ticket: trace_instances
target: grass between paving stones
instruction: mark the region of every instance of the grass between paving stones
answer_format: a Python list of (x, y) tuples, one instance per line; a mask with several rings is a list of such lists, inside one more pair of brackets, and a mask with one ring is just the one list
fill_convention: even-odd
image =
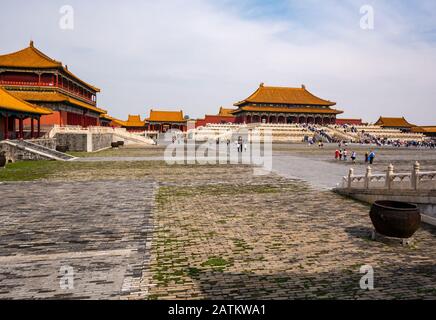
[(94, 161), (90, 162), (70, 161), (65, 162), (61, 161), (20, 161), (9, 164), (4, 168), (0, 169), (0, 182), (15, 181), (59, 180), (64, 181), (110, 180), (125, 179), (141, 179), (149, 177), (153, 178), (157, 176), (174, 177), (176, 171), (180, 170), (183, 171), (208, 170), (217, 166), (172, 165), (168, 165), (163, 161)]
[(89, 178), (104, 179), (113, 179), (125, 176), (127, 171), (135, 170), (139, 173), (142, 171), (165, 166), (164, 161), (149, 161), (127, 162), (82, 162), (70, 161), (66, 162), (62, 161), (21, 161), (9, 164), (5, 168), (0, 169), (0, 181), (31, 181), (47, 179), (54, 179), (58, 178), (62, 180), (73, 180), (80, 174)]
[[(155, 237), (153, 249), (153, 254), (155, 257), (155, 263), (151, 269), (153, 279), (158, 287), (171, 287), (173, 284), (182, 285), (191, 279), (200, 279), (202, 275), (216, 272), (219, 273), (224, 272), (233, 266), (233, 260), (231, 256), (222, 256), (218, 254), (209, 256), (202, 261), (191, 262), (190, 256), (185, 254), (185, 244), (191, 239), (195, 241), (206, 241), (219, 235), (216, 231), (199, 230), (198, 228), (189, 228), (189, 226), (182, 226), (177, 232), (169, 228), (162, 226), (162, 228), (155, 230)], [(225, 197), (234, 195), (235, 193), (242, 194), (266, 194), (287, 193), (295, 189), (295, 184), (292, 183), (280, 185), (260, 184), (210, 184), (194, 186), (160, 186), (155, 197), (158, 212), (156, 217), (159, 221), (159, 214), (165, 214), (169, 206), (178, 202), (177, 198), (183, 198), (184, 202), (189, 201), (190, 197), (194, 198), (200, 196), (206, 199), (213, 197)], [(234, 253), (239, 255), (240, 253), (253, 250), (253, 247), (247, 243), (244, 239), (238, 238), (232, 239), (234, 247)], [(228, 222), (224, 219), (214, 221), (219, 224), (225, 224)], [(159, 295), (152, 294), (149, 299), (159, 299)], [(179, 232), (189, 234), (189, 239), (187, 239)], [(259, 261), (263, 261), (265, 257), (258, 257)], [(276, 281), (281, 282), (281, 278)]]
[(50, 161), (25, 161), (21, 162), (17, 162), (9, 164), (4, 168), (0, 170), (0, 181), (31, 181), (38, 180), (46, 178), (55, 172), (61, 170), (64, 165), (64, 162)]

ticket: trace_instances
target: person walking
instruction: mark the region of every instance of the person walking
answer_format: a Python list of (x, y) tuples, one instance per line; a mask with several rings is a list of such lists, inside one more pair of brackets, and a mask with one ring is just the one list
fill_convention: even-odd
[(369, 155), (367, 151), (365, 154), (365, 163), (368, 163), (369, 159)]
[(351, 159), (354, 164), (356, 162), (357, 154), (355, 151), (352, 151)]
[(238, 152), (241, 153), (242, 153), (243, 149), (243, 141), (242, 137), (239, 137), (238, 140)]
[(342, 160), (343, 156), (343, 151), (344, 150), (340, 149), (339, 154), (339, 160)]
[(343, 155), (344, 161), (347, 161), (348, 153), (347, 149), (344, 149)]
[(372, 165), (374, 161), (375, 157), (375, 152), (373, 151), (371, 151), (368, 157), (369, 159), (369, 163)]
[(340, 151), (337, 149), (336, 148), (335, 155), (335, 160), (338, 160), (340, 155)]

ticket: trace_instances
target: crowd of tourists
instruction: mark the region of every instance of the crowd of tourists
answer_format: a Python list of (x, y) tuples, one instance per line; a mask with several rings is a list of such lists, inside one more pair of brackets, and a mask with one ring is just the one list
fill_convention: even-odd
[[(345, 148), (344, 149), (340, 148), (335, 150), (335, 160), (340, 161), (347, 161), (350, 159), (355, 164), (358, 156), (357, 152), (352, 150), (350, 151)], [(365, 163), (373, 164), (376, 156), (374, 151), (370, 151), (365, 153)]]

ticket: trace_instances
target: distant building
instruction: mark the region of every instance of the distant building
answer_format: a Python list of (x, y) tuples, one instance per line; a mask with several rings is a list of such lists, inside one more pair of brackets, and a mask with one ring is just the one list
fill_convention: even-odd
[(384, 128), (397, 129), (405, 131), (411, 131), (412, 128), (417, 126), (411, 124), (403, 117), (399, 118), (391, 117), (380, 117), (378, 121), (374, 125), (380, 126)]
[[(41, 126), (65, 125), (94, 126), (99, 125), (100, 116), (107, 112), (97, 106), (97, 94), (100, 90), (77, 77), (60, 62), (52, 59), (34, 47), (33, 40), (28, 47), (16, 52), (0, 56), (0, 85), (16, 97), (27, 102), (51, 109), (52, 113), (41, 116), (40, 121)], [(30, 119), (23, 124), (30, 128)]]
[(411, 132), (416, 133), (421, 133), (428, 137), (431, 137), (436, 138), (436, 126), (416, 126), (418, 127), (413, 127), (411, 130)]
[(218, 114), (216, 115), (205, 115), (205, 119), (198, 119), (196, 122), (196, 127), (204, 126), (208, 124), (218, 124), (235, 123), (237, 120), (236, 116), (231, 112), (233, 112), (237, 110), (235, 109), (228, 109), (221, 107)]
[(304, 85), (300, 88), (280, 87), (269, 87), (261, 84), (257, 90), (250, 96), (246, 99), (234, 104), (238, 109), (232, 113), (236, 116), (238, 123), (301, 123), (332, 124), (336, 124), (336, 116), (344, 112), (330, 108), (337, 103), (326, 100), (317, 97), (308, 91)]
[[(106, 113), (107, 114), (101, 114), (99, 120), (100, 126), (106, 127), (110, 127), (114, 126), (113, 123), (113, 121), (116, 119), (110, 116)], [(116, 126), (119, 127), (121, 126)]]
[(342, 118), (344, 119), (336, 119), (336, 124), (339, 125), (352, 125), (359, 126), (363, 125), (363, 123), (362, 119), (348, 119)]
[(171, 129), (177, 129), (183, 131), (187, 131), (187, 119), (184, 118), (183, 111), (170, 111), (154, 110), (150, 110), (150, 116), (146, 119), (147, 123), (147, 131), (156, 131), (164, 133)]
[(126, 121), (122, 121), (115, 119), (115, 123), (116, 123), (120, 124), (122, 128), (126, 128), (128, 132), (141, 132), (146, 131), (146, 121), (141, 119), (140, 115), (128, 115), (128, 120)]

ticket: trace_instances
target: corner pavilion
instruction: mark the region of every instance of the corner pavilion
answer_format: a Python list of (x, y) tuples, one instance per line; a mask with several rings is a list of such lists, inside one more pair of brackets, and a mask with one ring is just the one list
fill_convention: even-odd
[(337, 115), (344, 112), (332, 108), (337, 103), (322, 99), (309, 92), (304, 85), (300, 88), (282, 87), (274, 87), (266, 86), (262, 83), (256, 91), (247, 98), (234, 104), (238, 109), (232, 112), (236, 117), (238, 123), (273, 123), (290, 124), (295, 123), (306, 124), (319, 124), (324, 125), (331, 124), (335, 124)]

